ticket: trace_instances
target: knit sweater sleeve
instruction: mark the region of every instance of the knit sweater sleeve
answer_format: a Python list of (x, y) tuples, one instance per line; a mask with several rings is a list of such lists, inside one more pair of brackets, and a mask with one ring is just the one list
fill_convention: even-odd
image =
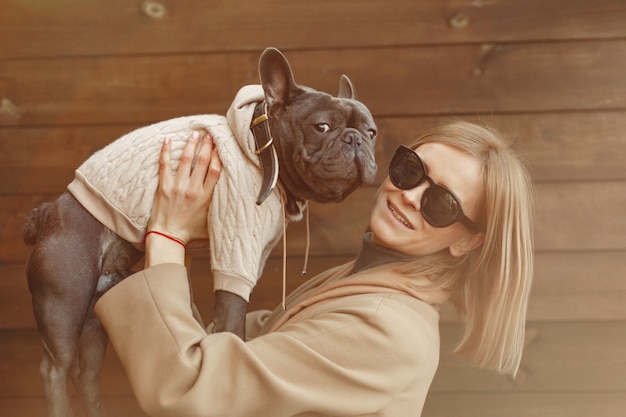
[(223, 167), (223, 170), (215, 190), (208, 216), (211, 262), (214, 280), (214, 290), (225, 290), (236, 294), (247, 300), (259, 277), (270, 252), (282, 235), (283, 220), (279, 193), (276, 189), (261, 205), (256, 205), (256, 198), (261, 185), (261, 176), (258, 169), (242, 152), (240, 147), (233, 141), (216, 142)]
[(209, 251), (216, 290), (221, 289), (237, 294), (247, 300), (261, 273), (269, 253), (282, 234), (282, 214), (279, 193), (276, 189), (261, 206), (256, 205), (256, 197), (261, 186), (261, 175), (258, 161), (251, 160), (247, 152), (243, 151), (225, 117), (217, 115), (196, 115), (173, 119), (140, 128), (125, 135), (94, 154), (80, 166), (68, 189), (87, 210), (106, 226), (123, 238), (141, 248), (158, 182), (158, 164), (159, 154), (164, 136), (172, 139), (172, 167), (176, 168), (184, 146), (193, 131), (208, 131), (216, 144), (223, 167), (208, 215)]

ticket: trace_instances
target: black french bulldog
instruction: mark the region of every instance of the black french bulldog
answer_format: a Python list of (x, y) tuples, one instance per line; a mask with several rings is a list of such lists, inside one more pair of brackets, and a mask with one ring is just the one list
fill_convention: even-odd
[[(141, 258), (146, 227), (158, 181), (158, 160), (163, 138), (167, 135), (172, 141), (172, 159), (175, 163), (192, 131), (209, 132), (218, 150), (223, 167), (208, 215), (210, 234), (211, 266), (217, 283), (219, 276), (224, 285), (216, 287), (215, 323), (217, 331), (231, 331), (243, 337), (247, 299), (259, 276), (269, 253), (282, 234), (282, 203), (290, 220), (298, 220), (306, 201), (339, 202), (361, 185), (372, 183), (376, 172), (374, 146), (377, 133), (371, 113), (356, 97), (352, 85), (346, 76), (341, 77), (338, 97), (295, 84), (289, 63), (277, 49), (269, 48), (261, 55), (259, 65), (261, 86), (246, 86), (240, 91), (226, 117), (218, 115), (198, 115), (169, 120), (131, 132), (94, 154), (78, 168), (75, 179), (58, 199), (35, 208), (25, 222), (23, 232), (25, 242), (34, 246), (26, 267), (33, 308), (44, 348), (41, 370), (51, 417), (73, 416), (67, 390), (69, 376), (81, 395), (89, 417), (100, 417), (105, 414), (100, 401), (99, 376), (107, 343), (107, 337), (93, 311), (93, 306), (101, 294), (131, 273), (131, 269)], [(256, 229), (263, 231), (264, 239), (251, 248), (237, 252), (223, 243), (242, 238), (237, 234), (256, 233)], [(238, 231), (230, 225), (230, 221), (238, 223)]]

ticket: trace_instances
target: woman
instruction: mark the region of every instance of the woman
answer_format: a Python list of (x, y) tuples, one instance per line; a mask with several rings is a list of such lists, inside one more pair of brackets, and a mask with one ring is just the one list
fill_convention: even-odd
[(194, 320), (188, 280), (184, 264), (184, 244), (206, 230), (205, 212), (221, 167), (208, 139), (203, 140), (194, 169), (191, 163), (197, 141), (190, 140), (175, 176), (169, 168), (168, 143), (163, 148), (158, 191), (146, 240), (146, 269), (124, 280), (101, 298), (95, 307), (126, 370), (140, 405), (152, 416), (295, 416), (343, 415), (419, 416), (439, 361), (438, 306), (450, 300), (464, 316), (467, 330), (456, 352), (479, 366), (494, 368), (501, 373), (515, 375), (520, 362), (524, 336), (524, 322), (532, 272), (531, 189), (528, 173), (514, 154), (492, 131), (472, 123), (456, 122), (429, 131), (409, 147), (400, 147), (390, 163), (389, 175), (377, 193), (362, 249), (354, 261), (332, 269), (309, 280), (288, 297), (286, 310), (252, 312), (247, 316), (246, 342), (228, 333), (211, 334)]

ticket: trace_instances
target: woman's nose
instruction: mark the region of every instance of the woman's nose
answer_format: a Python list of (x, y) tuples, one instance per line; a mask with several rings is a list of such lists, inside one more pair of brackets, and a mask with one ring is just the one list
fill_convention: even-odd
[(429, 186), (428, 181), (423, 181), (422, 183), (415, 187), (408, 190), (402, 190), (402, 196), (403, 202), (417, 211), (421, 211), (421, 203), (422, 197), (424, 193)]

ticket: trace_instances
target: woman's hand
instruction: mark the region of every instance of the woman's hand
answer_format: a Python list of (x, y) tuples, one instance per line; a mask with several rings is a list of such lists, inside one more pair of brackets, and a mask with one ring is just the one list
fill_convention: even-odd
[[(162, 147), (159, 165), (159, 184), (148, 225), (148, 232), (155, 231), (159, 233), (149, 233), (146, 237), (146, 267), (158, 263), (180, 261), (184, 262), (184, 245), (191, 240), (208, 237), (207, 224), (207, 215), (213, 192), (221, 171), (221, 164), (212, 140), (208, 134), (201, 138), (199, 132), (195, 132), (184, 147), (176, 173), (172, 172), (170, 163), (171, 151), (171, 142), (166, 138)], [(183, 256), (180, 260), (181, 248)], [(163, 234), (171, 238), (164, 237)]]

